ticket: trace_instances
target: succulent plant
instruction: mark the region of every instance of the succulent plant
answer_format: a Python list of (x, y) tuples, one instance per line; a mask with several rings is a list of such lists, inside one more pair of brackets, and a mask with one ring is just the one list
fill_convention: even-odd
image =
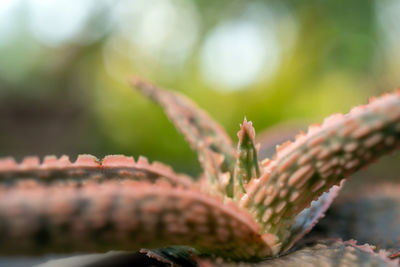
[[(113, 155), (100, 160), (90, 155), (81, 155), (72, 164), (67, 156), (46, 156), (42, 162), (36, 157), (26, 157), (19, 164), (12, 158), (0, 159), (0, 253), (4, 255), (19, 255), (67, 252), (104, 252), (109, 250), (136, 251), (142, 248), (142, 252), (167, 264), (187, 266), (248, 266), (255, 266), (344, 265), (397, 266), (397, 254), (390, 255), (384, 251), (377, 252), (367, 245), (359, 246), (355, 241), (325, 240), (294, 247), (303, 236), (310, 231), (327, 210), (343, 184), (343, 180), (381, 156), (400, 147), (400, 90), (371, 100), (369, 104), (353, 108), (347, 115), (335, 114), (329, 117), (320, 125), (311, 125), (307, 132), (297, 135), (294, 142), (289, 141), (278, 147), (275, 157), (259, 161), (258, 154), (259, 147), (255, 142), (255, 131), (251, 123), (245, 119), (239, 129), (237, 147), (218, 123), (191, 101), (179, 93), (161, 89), (138, 78), (133, 78), (132, 85), (162, 106), (169, 118), (197, 153), (203, 172), (197, 181), (183, 174), (177, 174), (169, 166), (156, 162), (150, 164), (144, 156), (135, 161), (131, 156)], [(93, 260), (104, 260), (104, 254), (99, 258), (93, 255)]]

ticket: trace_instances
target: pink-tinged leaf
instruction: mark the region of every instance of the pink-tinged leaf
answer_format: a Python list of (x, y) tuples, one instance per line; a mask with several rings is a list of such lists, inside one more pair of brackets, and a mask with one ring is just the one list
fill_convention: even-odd
[[(322, 240), (315, 243), (311, 243), (303, 246), (292, 253), (283, 256), (279, 258), (273, 258), (252, 262), (233, 262), (224, 260), (221, 258), (213, 259), (204, 257), (200, 257), (193, 253), (190, 248), (167, 248), (152, 250), (142, 250), (149, 256), (148, 260), (144, 259), (137, 252), (136, 254), (123, 252), (110, 252), (102, 254), (95, 254), (71, 257), (63, 259), (53, 260), (44, 266), (48, 267), (63, 266), (81, 266), (85, 263), (97, 266), (124, 266), (173, 266), (178, 267), (182, 266), (205, 267), (269, 267), (278, 266), (286, 267), (309, 266), (358, 266), (362, 267), (391, 266), (398, 266), (399, 261), (384, 251), (375, 252), (371, 246), (367, 245), (357, 245), (355, 241), (326, 240)], [(154, 262), (149, 261), (154, 259)]]
[(355, 172), (369, 164), (379, 157), (394, 150), (400, 146), (400, 90), (373, 100), (367, 105), (354, 108), (348, 115), (336, 114), (326, 119), (321, 126), (315, 125), (311, 126), (306, 134), (300, 134), (293, 143), (287, 142), (277, 149), (277, 153), (272, 160), (263, 161), (264, 174), (260, 178), (251, 180), (246, 187), (246, 192), (239, 201), (240, 206), (249, 210), (255, 215), (255, 219), (263, 226), (262, 231), (275, 235), (279, 241), (277, 246), (282, 248), (283, 242), (290, 237), (290, 230), (294, 223), (297, 215), (308, 206), (324, 192), (328, 191), (333, 185), (337, 184), (344, 178), (348, 178)]
[(245, 118), (240, 130), (237, 135), (239, 140), (237, 150), (237, 157), (236, 164), (234, 170), (234, 195), (237, 196), (245, 192), (244, 186), (249, 182), (251, 178), (256, 178), (260, 176), (260, 169), (259, 162), (257, 156), (257, 149), (255, 145), (255, 130), (252, 125), (252, 122), (248, 122)]
[(399, 262), (398, 260), (391, 260), (385, 251), (380, 251), (376, 254), (369, 245), (358, 245), (353, 241), (326, 240), (307, 245), (289, 254), (277, 258), (273, 258), (259, 262), (249, 263), (245, 263), (225, 262), (221, 259), (216, 260), (198, 259), (199, 267), (275, 267), (273, 266), (282, 267), (315, 266), (351, 266), (374, 267), (378, 266), (387, 267), (394, 267), (398, 266)]
[[(161, 89), (150, 83), (136, 77), (132, 79), (132, 86), (136, 88), (145, 95), (149, 97), (161, 106), (162, 106), (166, 114), (179, 131), (183, 134), (193, 149), (198, 152), (199, 160), (211, 184), (217, 189), (225, 193), (228, 189), (229, 185), (232, 185), (232, 173), (235, 162), (235, 151), (232, 142), (229, 137), (220, 125), (216, 122), (204, 111), (189, 99), (179, 93)], [(226, 175), (229, 175), (228, 182), (226, 184)], [(232, 196), (232, 191), (227, 193)]]
[(102, 252), (110, 250), (137, 250), (143, 247), (154, 248), (175, 245), (189, 245), (202, 252), (234, 259), (253, 259), (273, 254), (267, 244), (269, 235), (259, 235), (260, 229), (248, 213), (239, 209), (233, 204), (224, 204), (221, 198), (204, 194), (197, 190), (171, 186), (167, 184), (153, 184), (128, 180), (97, 182), (89, 180), (79, 186), (75, 184), (55, 184), (45, 185), (32, 181), (22, 181), (11, 187), (0, 186), (0, 253), (9, 255), (14, 253), (19, 255), (64, 252)]
[(111, 179), (129, 179), (141, 181), (146, 181), (159, 182), (164, 181), (173, 185), (177, 185), (187, 187), (191, 186), (193, 183), (191, 178), (185, 175), (175, 173), (172, 168), (158, 162), (149, 163), (147, 159), (140, 156), (137, 162), (131, 157), (120, 155), (114, 155), (106, 156), (103, 160), (99, 160), (95, 157), (91, 155), (79, 155), (75, 162), (71, 163), (68, 157), (64, 155), (59, 158), (55, 156), (46, 156), (41, 164), (39, 157), (26, 157), (19, 163), (11, 158), (0, 159), (0, 184), (12, 184), (22, 180), (31, 179), (46, 183), (59, 182), (82, 182), (89, 179), (93, 179), (100, 182)]

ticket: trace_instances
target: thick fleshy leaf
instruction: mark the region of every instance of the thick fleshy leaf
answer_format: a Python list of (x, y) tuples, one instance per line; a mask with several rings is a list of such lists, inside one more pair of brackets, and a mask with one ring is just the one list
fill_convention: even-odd
[(259, 162), (257, 156), (257, 149), (255, 145), (255, 130), (253, 127), (251, 122), (249, 122), (245, 119), (238, 134), (238, 139), (239, 139), (237, 151), (237, 159), (234, 171), (234, 195), (238, 195), (245, 192), (244, 186), (249, 182), (251, 178), (256, 178), (260, 176), (260, 169)]
[(252, 180), (246, 187), (246, 192), (241, 198), (239, 203), (241, 207), (248, 209), (255, 215), (255, 219), (264, 226), (262, 231), (276, 235), (278, 242), (270, 245), (278, 254), (281, 250), (283, 243), (291, 234), (290, 230), (295, 221), (296, 216), (307, 207), (324, 192), (328, 191), (333, 185), (337, 184), (344, 178), (350, 177), (352, 173), (368, 165), (380, 156), (398, 148), (400, 143), (400, 90), (392, 94), (388, 94), (372, 101), (367, 105), (355, 108), (347, 115), (336, 114), (326, 119), (322, 126), (311, 126), (306, 134), (299, 135), (294, 143), (287, 143), (279, 148), (274, 159), (263, 161), (264, 173), (260, 178)]
[(238, 263), (232, 262), (225, 262), (221, 259), (215, 261), (204, 259), (198, 259), (199, 267), (271, 267), (275, 266), (280, 267), (317, 266), (329, 266), (375, 267), (380, 266), (385, 267), (390, 266), (395, 267), (400, 263), (396, 260), (389, 259), (386, 252), (382, 251), (376, 254), (369, 245), (356, 245), (355, 241), (348, 241), (344, 242), (340, 241), (331, 240), (329, 241), (321, 241), (315, 244), (311, 244), (301, 248), (287, 255), (278, 258), (274, 258), (260, 262), (254, 263), (246, 263), (242, 262)]
[(310, 238), (325, 238), (340, 237), (343, 239), (348, 239), (353, 238), (362, 243), (367, 243), (374, 244), (377, 248), (384, 249), (392, 253), (400, 251), (400, 185), (392, 184), (379, 184), (377, 185), (370, 185), (359, 188), (354, 188), (346, 194), (342, 194), (332, 206), (325, 218), (323, 218), (310, 234)]
[(235, 162), (235, 151), (232, 142), (229, 137), (220, 125), (211, 118), (205, 111), (201, 109), (189, 99), (179, 93), (161, 89), (141, 79), (135, 77), (132, 80), (132, 86), (135, 87), (145, 95), (149, 97), (162, 106), (166, 114), (179, 131), (183, 134), (191, 146), (198, 154), (199, 160), (211, 184), (216, 189), (232, 196), (232, 173)]
[(41, 164), (39, 157), (25, 157), (19, 164), (12, 158), (6, 158), (0, 159), (0, 184), (7, 184), (11, 185), (19, 181), (29, 179), (45, 183), (62, 182), (66, 182), (70, 183), (75, 182), (81, 183), (86, 180), (92, 179), (99, 182), (114, 179), (130, 179), (139, 181), (160, 182), (164, 181), (172, 185), (177, 185), (185, 187), (190, 187), (193, 183), (191, 178), (183, 174), (176, 174), (170, 167), (158, 162), (149, 163), (145, 157), (141, 157), (136, 161), (131, 157), (119, 155), (110, 155), (101, 160), (91, 155), (80, 155), (75, 162), (71, 163), (67, 155), (59, 158), (55, 156), (46, 156)]
[(20, 255), (64, 252), (102, 252), (110, 250), (125, 250), (134, 251), (143, 247), (154, 248), (175, 245), (189, 245), (204, 253), (209, 253), (222, 256), (226, 258), (243, 259), (259, 258), (272, 253), (266, 242), (270, 235), (259, 235), (260, 227), (252, 219), (248, 213), (231, 204), (224, 204), (221, 198), (207, 195), (198, 191), (180, 187), (174, 187), (167, 184), (153, 184), (128, 180), (97, 182), (89, 180), (81, 185), (71, 184), (43, 184), (33, 181), (22, 181), (11, 187), (0, 185), (0, 253), (4, 255), (16, 254)]
[[(317, 200), (312, 201), (311, 206), (298, 214), (295, 220), (295, 223), (292, 227), (290, 237), (285, 242), (282, 248), (283, 253), (290, 248), (313, 228), (324, 216), (326, 211), (330, 206), (338, 194), (343, 185), (333, 186), (328, 192), (324, 192)], [(258, 134), (256, 139), (260, 146), (258, 157), (260, 159), (273, 156), (276, 151), (276, 145), (287, 141), (299, 131), (297, 130), (307, 125), (298, 121), (293, 121), (291, 122), (285, 122), (274, 126), (263, 131), (262, 133)]]
[[(152, 250), (142, 250), (150, 257), (148, 261), (137, 254), (120, 252), (86, 255), (50, 261), (42, 267), (65, 266), (78, 267), (100, 266), (104, 267), (113, 266), (173, 266), (178, 267), (182, 266), (205, 267), (257, 267), (280, 266), (284, 267), (311, 266), (350, 266), (355, 267), (398, 266), (399, 261), (390, 258), (384, 250), (377, 253), (368, 245), (358, 245), (353, 241), (325, 240), (303, 246), (292, 253), (278, 258), (272, 258), (257, 262), (232, 262), (226, 261), (221, 258), (213, 259), (199, 257), (189, 248), (182, 247), (174, 248), (167, 248)], [(149, 261), (154, 258), (154, 261)], [(82, 264), (88, 262), (89, 264)]]
[(316, 200), (312, 202), (310, 207), (304, 210), (295, 218), (295, 222), (290, 231), (290, 235), (288, 239), (284, 241), (282, 249), (283, 254), (289, 249), (298, 241), (305, 235), (311, 231), (314, 226), (318, 223), (318, 221), (324, 217), (325, 213), (332, 203), (340, 191), (340, 190), (343, 185), (344, 180), (340, 186), (333, 186), (329, 191), (324, 193)]

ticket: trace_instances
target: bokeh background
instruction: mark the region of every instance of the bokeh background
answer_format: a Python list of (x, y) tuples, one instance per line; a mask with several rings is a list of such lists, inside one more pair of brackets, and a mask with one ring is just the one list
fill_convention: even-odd
[(160, 108), (129, 88), (127, 81), (132, 74), (144, 77), (162, 86), (183, 92), (193, 99), (227, 129), (228, 134), (234, 138), (244, 116), (253, 121), (257, 132), (280, 123), (297, 122), (321, 122), (322, 118), (334, 112), (347, 112), (351, 107), (366, 102), (368, 96), (392, 90), (400, 85), (400, 0), (305, 1), (289, 0), (252, 1), (218, 0), (0, 0), (0, 156), (12, 155), (19, 159), (24, 155), (69, 154), (73, 160), (79, 153), (91, 153), (100, 158), (107, 154), (147, 155), (150, 159), (167, 162), (179, 171), (198, 173), (199, 167), (195, 155), (162, 113)]

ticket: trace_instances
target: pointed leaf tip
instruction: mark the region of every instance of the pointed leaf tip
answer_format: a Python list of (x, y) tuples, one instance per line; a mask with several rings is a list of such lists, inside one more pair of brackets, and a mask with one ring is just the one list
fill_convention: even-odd
[(130, 80), (130, 85), (140, 91), (140, 92), (148, 97), (153, 98), (156, 90), (155, 85), (148, 81), (138, 76), (132, 76)]
[[(232, 195), (231, 189), (221, 187), (222, 180), (225, 176), (222, 174), (228, 171), (232, 174), (235, 162), (235, 151), (231, 140), (228, 135), (220, 125), (210, 117), (208, 113), (201, 109), (192, 101), (183, 95), (176, 92), (165, 90), (154, 85), (134, 75), (131, 80), (131, 85), (160, 105), (176, 128), (181, 132), (194, 150), (198, 153), (198, 157), (206, 175), (210, 181), (210, 184), (215, 187), (216, 191), (225, 194)], [(215, 158), (214, 153), (220, 154)], [(221, 157), (223, 162), (218, 162)]]
[[(400, 147), (400, 96), (397, 92), (379, 97), (371, 103), (360, 108), (353, 108), (347, 115), (335, 115), (327, 120), (321, 125), (315, 124), (309, 127), (308, 132), (297, 137), (294, 142), (288, 142), (277, 148), (277, 152), (271, 162), (264, 163), (263, 175), (259, 178), (259, 182), (250, 187), (243, 197), (247, 200), (241, 206), (253, 210), (257, 221), (264, 227), (263, 231), (279, 235), (280, 240), (287, 240), (291, 234), (291, 227), (295, 224), (295, 219), (299, 213), (310, 205), (312, 201), (328, 190), (334, 185), (339, 183), (343, 177), (348, 177), (355, 172), (371, 163), (373, 158), (381, 156)], [(271, 193), (266, 193), (267, 189)]]
[(240, 129), (237, 135), (239, 140), (237, 150), (237, 159), (234, 171), (234, 193), (235, 197), (239, 197), (241, 193), (245, 192), (245, 185), (253, 178), (257, 178), (260, 174), (260, 164), (257, 157), (259, 146), (255, 145), (255, 130), (253, 126), (251, 121), (249, 121), (245, 118), (243, 122), (240, 126)]
[(237, 135), (239, 139), (239, 142), (242, 141), (245, 136), (248, 136), (254, 144), (255, 140), (255, 130), (252, 124), (252, 121), (247, 121), (246, 117), (245, 117), (243, 123), (240, 125), (240, 129)]

